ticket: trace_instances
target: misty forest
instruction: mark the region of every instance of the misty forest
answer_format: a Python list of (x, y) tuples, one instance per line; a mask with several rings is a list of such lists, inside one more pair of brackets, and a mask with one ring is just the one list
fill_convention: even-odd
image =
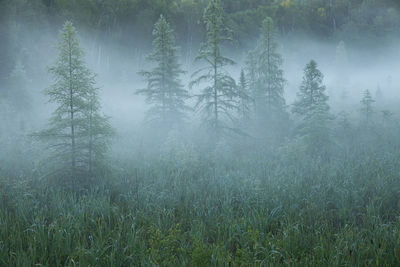
[(0, 266), (385, 266), (400, 266), (400, 2), (395, 0), (0, 0)]

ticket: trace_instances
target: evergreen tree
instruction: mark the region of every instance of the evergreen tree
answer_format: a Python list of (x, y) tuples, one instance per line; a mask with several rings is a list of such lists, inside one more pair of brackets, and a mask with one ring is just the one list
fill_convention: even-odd
[(262, 117), (274, 116), (285, 112), (285, 100), (283, 95), (284, 91), (285, 80), (283, 77), (282, 65), (283, 61), (281, 56), (277, 51), (278, 44), (275, 39), (275, 32), (273, 22), (271, 18), (267, 17), (263, 22), (261, 36), (255, 52), (257, 59), (257, 86), (256, 90), (258, 90), (256, 104), (258, 111)]
[(245, 67), (246, 72), (248, 87), (250, 95), (253, 100), (253, 104), (252, 109), (253, 113), (255, 110), (255, 101), (258, 97), (257, 93), (259, 92), (257, 82), (258, 82), (257, 67), (257, 56), (255, 52), (256, 51), (250, 51), (247, 56), (245, 64), (246, 64), (246, 69)]
[(239, 100), (240, 104), (239, 105), (239, 119), (243, 122), (249, 120), (250, 116), (250, 108), (251, 100), (249, 96), (248, 87), (248, 82), (244, 71), (242, 68), (240, 75), (238, 86), (238, 92), (240, 97)]
[(55, 83), (44, 92), (50, 97), (50, 102), (57, 104), (57, 108), (54, 112), (50, 122), (50, 128), (39, 133), (39, 137), (50, 143), (52, 158), (51, 164), (55, 167), (54, 172), (58, 177), (69, 178), (71, 179), (64, 182), (74, 184), (79, 180), (87, 179), (93, 172), (93, 166), (97, 166), (97, 164), (106, 151), (108, 139), (112, 132), (110, 127), (106, 118), (100, 115), (100, 107), (97, 90), (94, 86), (95, 82), (95, 76), (85, 65), (83, 58), (83, 50), (80, 48), (76, 31), (71, 22), (67, 21), (64, 25), (63, 29), (60, 34), (59, 48), (59, 56), (54, 66), (49, 69), (50, 73), (54, 76)]
[(178, 62), (177, 49), (175, 45), (174, 33), (166, 19), (161, 15), (159, 19), (155, 24), (153, 34), (154, 38), (153, 43), (153, 52), (148, 56), (148, 60), (157, 64), (151, 71), (142, 71), (141, 73), (147, 81), (147, 88), (137, 91), (138, 94), (142, 94), (146, 96), (148, 102), (153, 105), (147, 114), (149, 119), (164, 127), (170, 127), (183, 122), (186, 112), (188, 108), (185, 104), (185, 100), (189, 97), (187, 90), (183, 88), (179, 76), (184, 73), (181, 68)]
[(211, 0), (204, 12), (204, 21), (206, 26), (207, 40), (202, 46), (195, 60), (202, 60), (206, 63), (206, 67), (202, 68), (194, 73), (191, 77), (196, 77), (190, 84), (191, 88), (204, 82), (209, 85), (202, 89), (198, 97), (196, 108), (203, 112), (205, 116), (205, 122), (208, 123), (214, 133), (217, 141), (221, 133), (226, 129), (233, 129), (226, 124), (226, 119), (231, 120), (235, 120), (234, 115), (239, 109), (239, 95), (235, 81), (223, 68), (234, 64), (234, 61), (222, 55), (221, 50), (221, 46), (224, 41), (232, 41), (228, 33), (229, 31), (224, 23), (223, 16), (223, 10), (219, 0)]
[(254, 124), (254, 134), (258, 139), (262, 139), (264, 144), (272, 145), (275, 144), (284, 137), (287, 131), (289, 117), (286, 110), (286, 105), (284, 97), (284, 87), (286, 82), (283, 76), (282, 66), (283, 62), (281, 55), (277, 52), (278, 44), (275, 39), (275, 31), (273, 22), (271, 18), (267, 17), (263, 22), (262, 27), (262, 32), (256, 48), (249, 53), (247, 60), (247, 68), (250, 86), (254, 100), (254, 113), (255, 117)]
[(372, 118), (373, 112), (374, 114), (373, 108), (373, 104), (375, 101), (372, 97), (370, 92), (369, 90), (365, 90), (363, 94), (363, 97), (361, 101), (360, 100), (361, 106), (361, 111), (363, 118), (363, 122), (364, 122), (366, 126), (370, 126)]
[(297, 99), (293, 105), (292, 112), (300, 116), (302, 120), (299, 126), (299, 134), (305, 141), (311, 153), (315, 155), (320, 155), (321, 150), (329, 143), (329, 126), (328, 124), (330, 119), (329, 110), (329, 106), (327, 102), (329, 98), (325, 93), (326, 88), (323, 84), (323, 74), (318, 70), (316, 61), (311, 60), (306, 66), (304, 70), (304, 75), (300, 90), (297, 95)]

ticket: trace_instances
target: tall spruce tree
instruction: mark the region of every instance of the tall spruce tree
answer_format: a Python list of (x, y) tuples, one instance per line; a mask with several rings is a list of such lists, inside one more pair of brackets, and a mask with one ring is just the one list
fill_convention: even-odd
[(289, 121), (284, 95), (284, 87), (286, 82), (283, 76), (283, 72), (282, 67), (283, 61), (281, 56), (278, 52), (278, 44), (276, 41), (274, 25), (272, 19), (268, 17), (263, 21), (262, 30), (257, 46), (254, 50), (249, 52), (246, 63), (247, 73), (251, 94), (254, 100), (253, 113), (254, 117), (253, 124), (253, 135), (259, 139), (263, 140), (263, 143), (269, 146), (276, 144), (282, 139), (288, 131)]
[(257, 112), (261, 114), (262, 117), (275, 116), (285, 112), (285, 100), (283, 95), (284, 91), (285, 80), (283, 77), (283, 72), (282, 67), (283, 61), (281, 56), (277, 51), (278, 44), (275, 39), (275, 32), (273, 22), (271, 18), (268, 17), (263, 21), (261, 37), (255, 51), (257, 59), (257, 86), (254, 90), (258, 90), (256, 102)]
[(64, 25), (63, 29), (60, 34), (60, 39), (58, 47), (59, 52), (59, 56), (54, 66), (49, 69), (50, 73), (54, 76), (55, 83), (44, 92), (50, 97), (50, 101), (58, 105), (50, 121), (49, 128), (39, 133), (39, 137), (50, 144), (51, 154), (51, 164), (54, 168), (54, 173), (60, 178), (70, 179), (64, 181), (65, 183), (76, 185), (78, 181), (82, 181), (88, 179), (93, 173), (93, 167), (98, 166), (99, 160), (103, 157), (107, 147), (108, 139), (112, 133), (111, 128), (106, 117), (100, 115), (100, 105), (97, 92), (98, 90), (95, 86), (95, 75), (86, 67), (83, 59), (84, 55), (83, 51), (80, 47), (76, 31), (71, 22), (67, 21)]
[(206, 8), (203, 16), (207, 34), (207, 40), (200, 49), (199, 54), (196, 58), (197, 61), (204, 61), (206, 66), (195, 72), (191, 77), (196, 78), (190, 83), (190, 87), (204, 83), (209, 84), (197, 95), (198, 99), (195, 107), (203, 113), (205, 122), (209, 125), (213, 132), (217, 141), (221, 134), (227, 129), (234, 129), (226, 122), (235, 120), (235, 115), (238, 111), (240, 106), (239, 99), (240, 98), (235, 81), (225, 70), (224, 67), (236, 64), (233, 60), (222, 55), (221, 46), (224, 41), (233, 41), (229, 36), (229, 31), (224, 22), (224, 13), (219, 0), (211, 0)]
[(331, 118), (329, 114), (329, 110), (330, 108), (327, 102), (329, 98), (325, 93), (326, 88), (323, 84), (323, 75), (317, 67), (317, 63), (312, 59), (306, 66), (304, 70), (304, 75), (300, 90), (297, 95), (297, 99), (293, 105), (292, 112), (300, 116), (301, 120), (298, 133), (305, 141), (311, 153), (315, 155), (322, 155), (318, 152), (323, 152), (329, 142), (329, 137), (330, 133), (329, 126), (329, 122)]
[(153, 43), (153, 52), (148, 56), (148, 60), (157, 64), (152, 70), (139, 72), (145, 77), (147, 84), (147, 88), (137, 91), (138, 94), (146, 95), (147, 100), (152, 106), (148, 112), (148, 119), (155, 121), (156, 124), (163, 127), (171, 127), (184, 121), (185, 114), (188, 109), (185, 102), (189, 96), (187, 90), (183, 87), (179, 76), (185, 72), (181, 70), (181, 66), (178, 62), (177, 49), (175, 45), (174, 33), (166, 19), (162, 14), (156, 23), (155, 22), (153, 33), (154, 38)]

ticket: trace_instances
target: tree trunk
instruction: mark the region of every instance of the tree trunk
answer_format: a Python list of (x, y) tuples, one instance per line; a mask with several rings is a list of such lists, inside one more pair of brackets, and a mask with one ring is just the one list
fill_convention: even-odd
[(75, 174), (76, 163), (75, 138), (74, 117), (74, 112), (73, 93), (73, 89), (72, 78), (73, 80), (72, 73), (72, 53), (71, 40), (69, 40), (69, 82), (70, 102), (70, 118), (71, 138), (71, 158), (72, 176), (76, 175)]

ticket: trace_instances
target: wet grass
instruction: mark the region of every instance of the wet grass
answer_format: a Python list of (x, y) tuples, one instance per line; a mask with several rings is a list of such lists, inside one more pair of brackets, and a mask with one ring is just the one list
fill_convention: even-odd
[(315, 161), (308, 159), (286, 159), (277, 157), (244, 159), (220, 158), (217, 165), (213, 159), (194, 160), (183, 165), (166, 160), (136, 161), (118, 169), (106, 184), (78, 193), (47, 185), (32, 178), (2, 177), (0, 188), (0, 266), (179, 266), (264, 266), (268, 265), (313, 266), (394, 266), (400, 262), (400, 169), (398, 165), (400, 155), (393, 153), (361, 157), (339, 157), (328, 162)]

